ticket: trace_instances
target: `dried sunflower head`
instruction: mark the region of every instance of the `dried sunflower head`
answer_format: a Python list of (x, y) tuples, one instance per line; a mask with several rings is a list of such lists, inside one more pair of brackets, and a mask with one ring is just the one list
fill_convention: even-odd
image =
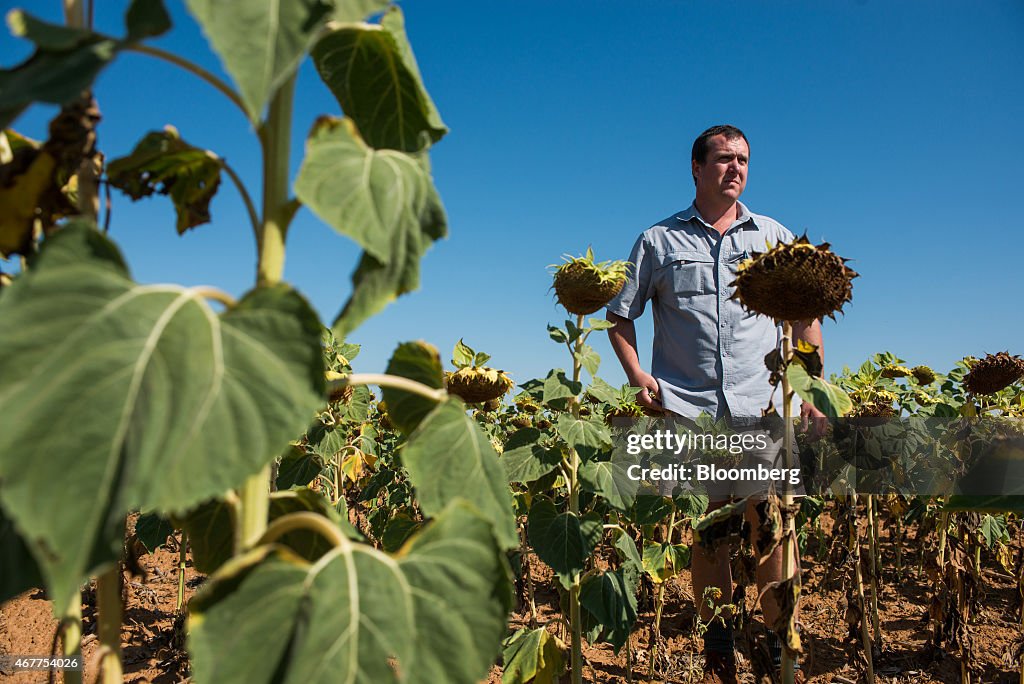
[(894, 393), (887, 390), (879, 390), (874, 393), (874, 400), (891, 404), (898, 400), (898, 396)]
[(922, 385), (927, 385), (932, 383), (936, 380), (936, 376), (933, 370), (927, 366), (920, 365), (915, 367), (910, 371), (917, 382)]
[(922, 406), (928, 406), (936, 404), (938, 400), (924, 392), (916, 389), (913, 393), (913, 397), (916, 403)]
[(644, 408), (635, 402), (624, 402), (619, 405), (608, 409), (604, 417), (605, 423), (611, 427), (617, 420), (628, 419), (637, 419), (642, 418), (645, 414)]
[(731, 299), (738, 299), (746, 309), (771, 317), (778, 321), (808, 321), (841, 312), (843, 304), (852, 299), (852, 279), (858, 275), (844, 264), (846, 260), (829, 251), (829, 243), (813, 246), (804, 235), (790, 243), (781, 243), (740, 264), (736, 281), (732, 284), (736, 289)]
[(517, 414), (511, 418), (510, 423), (517, 428), (523, 429), (524, 428), (528, 428), (532, 426), (532, 421), (528, 415), (521, 414)]
[(377, 407), (378, 411), (378, 422), (380, 427), (387, 430), (393, 430), (394, 426), (388, 414), (386, 402), (382, 400), (379, 402)]
[(624, 261), (616, 261), (594, 262), (592, 249), (588, 248), (586, 255), (581, 257), (564, 257), (566, 263), (557, 266), (553, 278), (553, 284), (559, 303), (570, 313), (580, 315), (592, 314), (604, 306), (619, 293), (626, 281), (630, 264)]
[(528, 395), (519, 398), (516, 402), (516, 407), (519, 411), (527, 413), (538, 413), (542, 408)]
[(486, 367), (475, 368), (471, 367), (464, 367), (455, 372), (446, 373), (446, 386), (449, 393), (460, 397), (467, 403), (480, 403), (501, 397), (514, 386), (513, 381), (502, 371)]
[(881, 372), (881, 376), (885, 378), (897, 378), (908, 377), (912, 375), (912, 371), (904, 366), (895, 364), (884, 367)]
[(964, 387), (973, 394), (993, 394), (1024, 378), (1024, 360), (1020, 356), (1012, 355), (1005, 351), (995, 354), (990, 354), (970, 366), (970, 370), (963, 380)]
[(872, 401), (855, 405), (849, 416), (851, 418), (875, 418), (886, 419), (895, 417), (897, 413), (896, 409), (889, 403), (882, 401)]

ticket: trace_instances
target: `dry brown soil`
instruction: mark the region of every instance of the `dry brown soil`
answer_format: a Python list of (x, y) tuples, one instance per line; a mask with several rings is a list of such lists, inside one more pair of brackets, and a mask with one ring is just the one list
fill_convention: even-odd
[[(894, 684), (959, 683), (961, 666), (959, 658), (947, 653), (936, 656), (927, 650), (930, 633), (926, 612), (929, 599), (929, 581), (920, 569), (912, 532), (904, 553), (903, 571), (896, 573), (893, 549), (884, 543), (880, 620), (885, 640), (875, 666), (877, 681)], [(178, 550), (163, 548), (141, 559), (146, 577), (125, 576), (126, 610), (122, 630), (122, 655), (126, 682), (168, 683), (188, 680), (188, 665), (175, 624)], [(808, 555), (803, 558), (804, 594), (801, 617), (806, 653), (802, 664), (811, 682), (846, 684), (864, 680), (859, 667), (851, 663), (843, 642), (846, 631), (842, 591), (823, 591), (824, 566)], [(652, 602), (641, 597), (640, 626), (631, 637), (632, 681), (682, 682), (699, 681), (699, 640), (693, 637), (694, 612), (688, 571), (668, 582), (661, 628), (668, 659), (659, 659), (659, 675), (647, 678), (654, 612)], [(981, 611), (971, 621), (974, 647), (972, 683), (1006, 684), (1020, 681), (1020, 664), (1003, 656), (1019, 633), (1015, 581), (987, 558)], [(50, 603), (41, 590), (32, 590), (0, 606), (0, 652), (42, 656), (51, 653), (57, 624)], [(627, 682), (625, 648), (616, 656), (607, 644), (585, 647), (585, 682)], [(83, 592), (83, 616), (85, 683), (96, 681), (95, 594), (90, 588)], [(556, 618), (557, 597), (549, 570), (534, 558), (530, 563), (541, 623)], [(0, 674), (0, 681), (16, 684), (49, 681), (47, 673)], [(746, 648), (740, 640), (740, 681), (754, 682)], [(189, 566), (186, 570), (187, 596), (192, 594), (204, 579)], [(528, 614), (519, 607), (509, 620), (515, 630), (528, 624)], [(486, 682), (500, 683), (500, 668), (495, 666)], [(760, 631), (760, 614), (755, 612), (754, 627)], [(554, 621), (547, 627), (555, 634), (560, 629)], [(754, 589), (749, 589), (748, 602), (753, 605)]]

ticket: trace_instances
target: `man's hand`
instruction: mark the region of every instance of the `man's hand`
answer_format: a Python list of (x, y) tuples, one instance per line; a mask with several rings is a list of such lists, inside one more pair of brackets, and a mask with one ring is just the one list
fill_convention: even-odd
[(637, 394), (637, 403), (643, 407), (661, 412), (663, 408), (658, 395), (659, 390), (659, 386), (656, 379), (652, 375), (642, 372), (629, 379), (631, 386), (640, 387), (641, 389)]
[(810, 402), (803, 401), (801, 408), (801, 418), (800, 431), (809, 433), (812, 441), (816, 441), (825, 435), (828, 427), (828, 418)]

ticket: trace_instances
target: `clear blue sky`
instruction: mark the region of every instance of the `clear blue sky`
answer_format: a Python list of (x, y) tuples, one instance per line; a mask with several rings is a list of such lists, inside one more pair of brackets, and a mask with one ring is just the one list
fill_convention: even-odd
[[(492, 363), (521, 382), (569, 364), (565, 350), (549, 340), (544, 326), (564, 320), (549, 290), (549, 265), (592, 244), (599, 259), (625, 258), (638, 232), (693, 200), (688, 153), (694, 136), (711, 124), (730, 122), (745, 130), (753, 148), (745, 204), (818, 241), (825, 239), (860, 273), (846, 316), (825, 324), (827, 372), (837, 372), (885, 349), (945, 372), (962, 355), (1024, 350), (1021, 284), (1024, 224), (1018, 203), (1024, 179), (1020, 159), (1024, 146), (1024, 4), (1017, 0), (968, 3), (935, 1), (723, 2), (688, 0), (434, 2), (401, 3), (424, 80), (452, 132), (432, 150), (435, 178), (449, 215), (450, 238), (435, 245), (423, 261), (422, 286), (355, 331), (350, 340), (364, 345), (357, 369), (381, 371), (397, 342), (422, 338), (438, 346), (446, 361), (457, 338), (493, 355)], [(213, 90), (172, 66), (129, 53), (101, 75), (95, 92), (104, 115), (99, 144), (110, 159), (127, 153), (146, 132), (173, 122), (186, 140), (226, 157), (255, 193), (260, 183), (258, 144), (244, 119)], [(239, 196), (226, 182), (212, 205), (213, 222), (178, 238), (169, 201), (161, 197), (135, 204), (116, 194), (112, 230), (139, 281), (212, 284), (239, 296), (254, 282), (255, 250)], [(286, 276), (330, 323), (347, 297), (359, 250), (304, 209), (289, 234)], [(297, 170), (305, 134), (316, 115), (339, 110), (307, 61), (300, 73), (293, 155)], [(221, 73), (220, 65), (180, 2), (170, 1), (176, 27), (156, 43)], [(120, 35), (125, 2), (97, 1), (97, 29)], [(601, 375), (615, 384), (625, 379), (602, 333), (592, 337), (603, 360)], [(14, 127), (39, 139), (53, 110), (35, 106)], [(4, 34), (0, 62), (8, 67), (30, 54), (26, 44)], [(59, 0), (34, 0), (19, 5), (50, 20), (59, 20)], [(639, 322), (641, 360), (650, 361), (650, 313)]]

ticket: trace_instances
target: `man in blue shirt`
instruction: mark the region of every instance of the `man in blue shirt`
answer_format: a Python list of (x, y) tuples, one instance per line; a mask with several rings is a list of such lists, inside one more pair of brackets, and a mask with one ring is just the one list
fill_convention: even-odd
[[(739, 200), (746, 183), (750, 146), (743, 132), (725, 124), (705, 130), (693, 143), (691, 165), (697, 196), (690, 207), (659, 222), (639, 235), (630, 257), (633, 266), (629, 280), (607, 307), (610, 340), (631, 385), (641, 388), (636, 399), (641, 406), (692, 419), (704, 411), (717, 419), (727, 417), (733, 425), (753, 423), (768, 405), (772, 392), (764, 357), (778, 346), (782, 328), (769, 318), (747, 311), (732, 298), (738, 265), (754, 252), (766, 252), (766, 244), (793, 241), (793, 234), (773, 219), (750, 212)], [(694, 596), (704, 622), (712, 616), (702, 598), (706, 587), (719, 587), (726, 603), (733, 594), (727, 547), (714, 558), (695, 547), (692, 557)], [(732, 629), (713, 622), (705, 636), (705, 682), (736, 682)], [(654, 338), (651, 373), (645, 371), (639, 360), (633, 320), (642, 314), (648, 301), (653, 302)], [(781, 545), (757, 570), (758, 587), (783, 578)], [(808, 341), (822, 350), (821, 322), (793, 323), (794, 338)], [(779, 610), (769, 591), (761, 601), (766, 626), (773, 625)], [(724, 495), (711, 491), (710, 510), (725, 504), (729, 494), (742, 496), (752, 492), (731, 491)], [(801, 416), (819, 421), (825, 417), (810, 404), (803, 403)], [(768, 643), (774, 659), (779, 659), (780, 645), (772, 633)], [(747, 507), (748, 520), (757, 520), (752, 502)]]

